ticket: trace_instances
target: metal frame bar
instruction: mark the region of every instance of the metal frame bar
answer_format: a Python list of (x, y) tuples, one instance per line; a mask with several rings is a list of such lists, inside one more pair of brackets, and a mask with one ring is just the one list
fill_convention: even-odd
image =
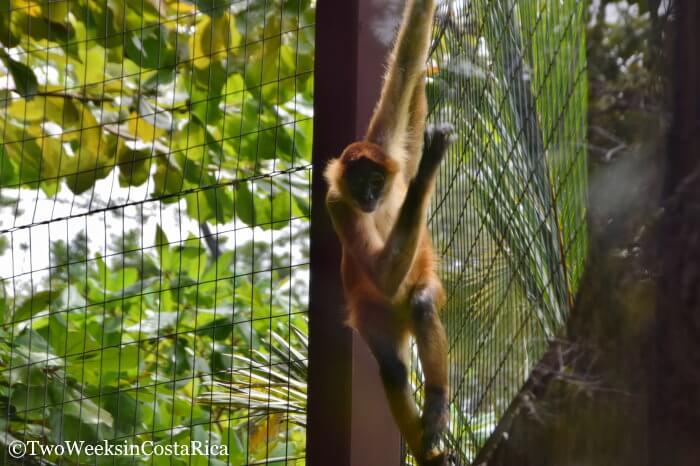
[(400, 437), (387, 406), (375, 362), (361, 338), (344, 324), (345, 315), (340, 278), (340, 248), (324, 206), (326, 184), (322, 174), (328, 161), (339, 154), (348, 143), (362, 138), (380, 91), (388, 44), (382, 44), (372, 32), (371, 23), (385, 6), (369, 0), (349, 0), (343, 1), (319, 0), (317, 5), (314, 116), (313, 178), (312, 193), (310, 306), (309, 389), (307, 444), (307, 465), (312, 466), (398, 466), (400, 459)]

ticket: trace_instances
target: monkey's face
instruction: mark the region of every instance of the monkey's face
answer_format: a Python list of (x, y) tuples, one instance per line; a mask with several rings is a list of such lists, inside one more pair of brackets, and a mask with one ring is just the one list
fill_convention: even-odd
[(361, 210), (367, 213), (374, 211), (384, 191), (387, 176), (385, 170), (379, 165), (365, 158), (354, 161), (347, 166), (345, 172), (345, 179), (351, 196)]

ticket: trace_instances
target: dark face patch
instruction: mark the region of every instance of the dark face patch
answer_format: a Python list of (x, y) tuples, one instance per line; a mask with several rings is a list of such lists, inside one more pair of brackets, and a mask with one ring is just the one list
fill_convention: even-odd
[(386, 173), (382, 167), (366, 158), (363, 158), (349, 163), (345, 172), (345, 178), (351, 195), (363, 212), (371, 212), (375, 210), (383, 191), (386, 180)]

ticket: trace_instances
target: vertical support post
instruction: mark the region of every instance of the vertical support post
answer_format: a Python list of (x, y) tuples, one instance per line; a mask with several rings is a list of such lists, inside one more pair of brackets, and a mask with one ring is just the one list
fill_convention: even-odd
[(358, 0), (335, 2), (331, 0), (318, 0), (316, 14), (316, 31), (314, 107), (313, 164), (310, 257), (308, 410), (307, 437), (307, 465), (312, 466), (350, 466), (351, 444), (352, 349), (353, 339), (351, 331), (343, 325), (344, 318), (342, 288), (340, 281), (340, 249), (325, 207), (326, 185), (322, 175), (327, 162), (342, 151), (345, 144), (354, 139), (356, 132), (356, 103), (355, 86), (357, 70), (356, 52)]
[(344, 147), (354, 141), (363, 138), (374, 106), (379, 97), (388, 44), (382, 44), (373, 33), (371, 26), (386, 5), (368, 0), (318, 0), (316, 15), (316, 42), (311, 241), (310, 259), (309, 388), (307, 439), (307, 465), (312, 466), (392, 466), (400, 464), (400, 438), (386, 402), (376, 363), (362, 339), (344, 324), (345, 312), (340, 274), (340, 247), (324, 205), (327, 188), (322, 175), (327, 162), (341, 153)]

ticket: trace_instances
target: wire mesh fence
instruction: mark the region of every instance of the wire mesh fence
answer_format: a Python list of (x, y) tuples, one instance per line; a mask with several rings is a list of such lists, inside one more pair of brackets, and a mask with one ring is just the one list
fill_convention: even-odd
[[(305, 453), (306, 329), (314, 29), (314, 9), (310, 1), (252, 0), (143, 1), (37, 0), (0, 0), (0, 311), (0, 464), (199, 464), (302, 464)], [(29, 447), (23, 452), (12, 445), (18, 440)], [(86, 449), (80, 442), (110, 450)]]
[[(214, 0), (180, 1), (0, 0), (0, 315), (1, 464), (304, 464), (306, 419), (308, 243), (315, 3), (308, 0)], [(430, 221), (450, 298), (443, 315), (449, 332), (452, 398), (449, 446), (468, 462), (491, 432), (551, 339), (557, 336), (572, 304), (586, 249), (584, 200), (586, 91), (582, 1), (474, 0), (440, 2), (428, 82), (433, 120), (454, 123), (460, 136), (443, 168)], [(64, 449), (72, 440), (120, 447), (107, 457)], [(34, 458), (15, 454), (10, 446), (17, 439), (33, 447)]]
[[(455, 124), (459, 138), (442, 170), (431, 218), (432, 235), (442, 258), (442, 272), (449, 299), (443, 314), (450, 341), (451, 426), (445, 443), (465, 465), (470, 463), (493, 431), (551, 341), (561, 334), (582, 272), (587, 246), (585, 207), (586, 171), (586, 70), (584, 24), (585, 2), (532, 0), (475, 0), (467, 2), (442, 2), (438, 8), (428, 84), (432, 121), (448, 121)], [(420, 389), (420, 367), (414, 384)]]

